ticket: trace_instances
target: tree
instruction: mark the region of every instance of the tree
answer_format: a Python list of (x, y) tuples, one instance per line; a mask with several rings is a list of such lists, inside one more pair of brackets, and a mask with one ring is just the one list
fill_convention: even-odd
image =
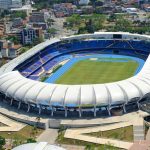
[(107, 142), (109, 143), (103, 145), (103, 146), (98, 147), (98, 150), (102, 150), (100, 149), (105, 150), (117, 150), (119, 148), (114, 147), (111, 143)]
[(50, 17), (47, 21), (47, 22), (49, 26), (53, 25), (54, 22), (56, 22), (52, 19)]
[(0, 149), (2, 149), (2, 148), (6, 143), (5, 138), (1, 136), (0, 137)]
[(43, 42), (44, 41), (43, 37), (36, 37), (38, 38), (34, 38), (33, 41), (31, 45), (34, 46), (38, 44)]
[(110, 18), (107, 20), (111, 22), (116, 20), (117, 18), (116, 14), (112, 14), (108, 17)]
[(16, 18), (20, 18), (25, 19), (27, 16), (26, 12), (22, 11), (15, 11), (17, 12), (13, 12), (10, 17), (13, 19)]
[(125, 19), (118, 19), (116, 22), (116, 26), (114, 27), (115, 31), (128, 31), (128, 30), (131, 26), (131, 22)]
[(85, 146), (85, 150), (94, 150), (95, 149), (94, 145), (90, 144), (89, 144)]
[(15, 43), (13, 44), (19, 44), (20, 42), (17, 36), (8, 36), (6, 39), (11, 41)]
[(52, 36), (54, 36), (56, 34), (57, 30), (54, 28), (49, 28), (47, 32)]
[(94, 33), (95, 31), (95, 26), (92, 20), (93, 19), (89, 19), (89, 20), (86, 24), (86, 29), (88, 33)]
[(28, 138), (30, 139), (27, 139), (27, 143), (36, 143), (36, 140), (32, 138)]
[(20, 47), (20, 52), (21, 54), (27, 51), (28, 50), (30, 49), (27, 47), (22, 47), (21, 49)]

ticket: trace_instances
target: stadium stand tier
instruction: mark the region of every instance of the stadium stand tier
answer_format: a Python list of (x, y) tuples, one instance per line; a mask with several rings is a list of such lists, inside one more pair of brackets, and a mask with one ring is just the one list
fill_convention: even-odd
[[(27, 105), (27, 111), (30, 111), (31, 107), (37, 107), (40, 114), (43, 109), (46, 109), (50, 111), (52, 116), (60, 109), (64, 111), (65, 118), (69, 114), (70, 110), (74, 110), (74, 111), (79, 113), (79, 117), (81, 117), (84, 111), (90, 111), (96, 116), (98, 112), (104, 108), (106, 109), (109, 115), (111, 115), (111, 109), (117, 107), (121, 107), (125, 113), (128, 106), (136, 105), (139, 109), (139, 102), (142, 101), (143, 103), (143, 98), (150, 93), (150, 58), (149, 54), (150, 50), (150, 36), (120, 32), (98, 32), (93, 34), (77, 35), (66, 37), (59, 39), (55, 39), (49, 40), (36, 46), (27, 52), (16, 58), (0, 68), (0, 93), (2, 98), (8, 101), (10, 101), (11, 105), (15, 102), (14, 101), (18, 103), (18, 110), (22, 106), (21, 104), (23, 103)], [(39, 82), (44, 75), (50, 73), (54, 66), (58, 64), (63, 61), (71, 59), (75, 54), (79, 56), (85, 55), (91, 53), (108, 54), (112, 54), (127, 55), (142, 58), (146, 61), (141, 71), (136, 75), (128, 79), (116, 82), (110, 83), (100, 84), (78, 85), (62, 85)]]

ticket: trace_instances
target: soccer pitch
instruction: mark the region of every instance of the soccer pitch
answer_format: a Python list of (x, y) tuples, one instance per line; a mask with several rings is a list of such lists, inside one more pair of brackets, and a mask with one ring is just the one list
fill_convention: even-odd
[(82, 60), (76, 63), (67, 71), (59, 78), (57, 79), (55, 83), (60, 84), (88, 84), (105, 83), (112, 82), (121, 80), (126, 79), (134, 75), (135, 72), (138, 66), (138, 62), (132, 60), (124, 61), (126, 62), (119, 60), (121, 61), (114, 62), (116, 61), (95, 61), (91, 60), (87, 59), (89, 60)]

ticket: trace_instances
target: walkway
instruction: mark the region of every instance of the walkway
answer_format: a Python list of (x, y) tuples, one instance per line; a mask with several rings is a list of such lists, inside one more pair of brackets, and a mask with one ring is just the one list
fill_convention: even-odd
[(150, 150), (150, 141), (138, 141), (136, 142), (131, 146), (129, 150)]
[(144, 140), (145, 136), (144, 138), (145, 135), (144, 134), (145, 131), (144, 130), (144, 122), (142, 118), (138, 118), (140, 119), (135, 119), (134, 122), (133, 130), (134, 136), (134, 141)]
[(46, 142), (50, 144), (55, 144), (55, 141), (58, 135), (58, 130), (56, 129), (47, 129), (36, 139), (38, 143), (39, 142)]
[(6, 117), (2, 115), (0, 115), (0, 131), (5, 132), (13, 132), (18, 131), (25, 127), (26, 125), (19, 122), (17, 122)]
[(150, 142), (150, 128), (149, 128), (147, 133), (146, 136), (146, 140), (149, 140)]

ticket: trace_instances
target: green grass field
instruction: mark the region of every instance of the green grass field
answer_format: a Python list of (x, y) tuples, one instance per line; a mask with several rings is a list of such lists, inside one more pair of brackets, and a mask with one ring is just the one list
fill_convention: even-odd
[(88, 84), (105, 83), (112, 82), (121, 80), (126, 79), (134, 75), (135, 72), (138, 66), (138, 63), (135, 61), (119, 62), (105, 62), (89, 60), (82, 60), (73, 65), (69, 70), (58, 79), (57, 79), (55, 83), (60, 84)]

